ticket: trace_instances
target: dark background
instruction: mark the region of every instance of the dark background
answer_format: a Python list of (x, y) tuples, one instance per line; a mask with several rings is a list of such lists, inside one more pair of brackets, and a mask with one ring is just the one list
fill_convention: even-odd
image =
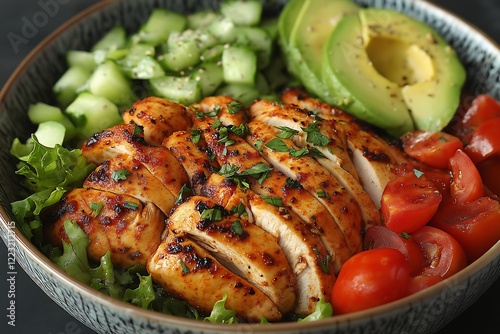
[[(21, 60), (46, 36), (67, 20), (83, 9), (99, 1), (96, 0), (60, 0), (61, 4), (54, 0), (0, 0), (0, 87), (4, 84)], [(8, 286), (6, 281), (7, 269), (7, 253), (5, 245), (0, 242), (0, 268), (5, 268), (0, 271), (0, 334), (10, 333), (69, 334), (88, 334), (95, 333), (73, 318), (46, 296), (23, 271), (20, 266), (16, 265), (17, 270), (16, 283), (16, 327), (8, 326), (6, 315)], [(480, 333), (500, 333), (500, 323), (498, 309), (498, 303), (500, 299), (500, 279), (483, 297), (457, 319), (442, 330), (440, 334), (471, 332)], [(494, 0), (434, 0), (433, 2), (445, 8), (473, 24), (500, 43), (500, 1)], [(58, 9), (43, 27), (39, 28), (25, 43), (18, 45), (18, 50), (14, 49), (7, 36), (10, 31), (20, 35), (24, 20), (32, 20), (35, 14), (43, 10), (41, 3), (55, 2), (59, 4)]]

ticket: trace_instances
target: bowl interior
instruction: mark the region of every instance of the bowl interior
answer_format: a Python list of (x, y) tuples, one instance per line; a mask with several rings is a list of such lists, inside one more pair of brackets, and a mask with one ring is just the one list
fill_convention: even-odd
[[(13, 139), (17, 137), (24, 141), (34, 129), (30, 124), (26, 112), (31, 103), (42, 101), (50, 104), (55, 102), (50, 89), (66, 68), (65, 55), (67, 50), (76, 49), (87, 50), (106, 31), (118, 23), (124, 25), (129, 32), (135, 31), (155, 7), (169, 8), (185, 13), (216, 7), (220, 1), (202, 1), (190, 0), (184, 1), (146, 0), (140, 1), (125, 0), (121, 1), (105, 1), (82, 13), (59, 29), (34, 50), (25, 60), (11, 77), (0, 94), (0, 164), (0, 205), (5, 209), (0, 211), (3, 236), (6, 239), (6, 226), (13, 218), (9, 203), (24, 197), (24, 191), (20, 185), (20, 178), (15, 176), (16, 160), (10, 155), (9, 150)], [(394, 9), (405, 13), (429, 24), (438, 30), (441, 34), (456, 50), (468, 71), (467, 90), (471, 96), (486, 92), (500, 99), (500, 52), (494, 43), (473, 28), (449, 14), (427, 2), (412, 0), (403, 1), (393, 0), (356, 0), (360, 4)], [(429, 329), (435, 330), (462, 311), (487, 289), (489, 284), (480, 285), (481, 280), (492, 283), (500, 274), (500, 247), (498, 243), (493, 249), (456, 277), (422, 293), (412, 300), (431, 300), (437, 293), (444, 299), (456, 300), (460, 298), (464, 299), (454, 313), (440, 314), (431, 318)], [(276, 326), (275, 329), (290, 332), (297, 330), (313, 330), (335, 325), (338, 330), (380, 315), (396, 318), (402, 315), (405, 320), (409, 316), (410, 308), (415, 312), (419, 307), (405, 299), (376, 309), (351, 316), (337, 317), (309, 325), (286, 324)], [(37, 250), (16, 230), (17, 252), (24, 255), (20, 257), (26, 262), (37, 262), (42, 264), (41, 270), (53, 270), (57, 272), (56, 278), (66, 285), (75, 285), (69, 290), (73, 293), (83, 293), (88, 299), (93, 292), (86, 287), (76, 284), (52, 264)], [(151, 312), (139, 310), (101, 297), (107, 307), (115, 307), (129, 313), (136, 313), (154, 322), (166, 321), (172, 323), (173, 320)], [(268, 13), (277, 13), (286, 1), (266, 1)], [(217, 332), (221, 327), (204, 324), (204, 326)], [(459, 295), (449, 287), (462, 287)], [(475, 290), (471, 294), (466, 291), (470, 286)], [(446, 289), (453, 296), (443, 295)], [(435, 322), (440, 319), (445, 321), (440, 324)], [(403, 324), (398, 324), (399, 328), (405, 328)], [(56, 300), (58, 296), (50, 296)], [(252, 330), (262, 331), (254, 327)]]

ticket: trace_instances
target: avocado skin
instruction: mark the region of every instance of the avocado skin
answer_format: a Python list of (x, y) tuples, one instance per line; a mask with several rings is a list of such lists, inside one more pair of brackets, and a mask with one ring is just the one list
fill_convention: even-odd
[[(442, 130), (452, 118), (459, 105), (461, 90), (465, 80), (465, 69), (454, 52), (434, 30), (426, 25), (397, 12), (383, 9), (371, 8), (359, 10), (358, 16), (346, 16), (337, 25), (324, 47), (323, 72), (323, 81), (332, 95), (333, 100), (331, 103), (368, 122), (386, 130), (390, 135), (399, 136), (416, 128), (424, 130), (435, 131)], [(366, 52), (367, 34), (371, 36), (398, 39), (410, 45), (415, 45), (428, 54), (434, 67), (434, 77), (426, 81), (414, 83), (402, 87), (379, 74), (372, 64)]]

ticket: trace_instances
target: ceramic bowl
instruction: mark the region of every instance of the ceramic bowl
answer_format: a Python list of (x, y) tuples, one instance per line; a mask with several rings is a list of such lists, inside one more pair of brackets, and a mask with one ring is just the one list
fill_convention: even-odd
[[(88, 49), (103, 33), (116, 24), (123, 24), (130, 31), (136, 30), (147, 17), (152, 8), (159, 6), (185, 12), (191, 12), (205, 8), (215, 8), (218, 1), (172, 0), (124, 0), (120, 1), (103, 1), (69, 21), (45, 40), (25, 59), (6, 84), (0, 96), (0, 233), (10, 252), (15, 249), (15, 258), (21, 266), (43, 291), (71, 315), (98, 333), (264, 333), (433, 333), (459, 315), (480, 297), (500, 276), (500, 241), (479, 259), (457, 274), (430, 288), (395, 302), (365, 311), (308, 323), (283, 323), (266, 326), (245, 324), (219, 325), (170, 316), (142, 309), (110, 298), (73, 279), (53, 264), (16, 229), (9, 203), (20, 198), (21, 188), (14, 174), (16, 161), (9, 154), (10, 144), (15, 137), (26, 138), (33, 129), (26, 114), (29, 104), (40, 101), (53, 102), (51, 87), (65, 69), (65, 51), (72, 49)], [(468, 71), (467, 89), (472, 95), (486, 92), (500, 99), (500, 52), (493, 42), (462, 21), (427, 2), (415, 0), (357, 0), (360, 4), (393, 9), (410, 15), (435, 27), (456, 50)], [(266, 5), (266, 11), (277, 14), (286, 1), (268, 1)]]

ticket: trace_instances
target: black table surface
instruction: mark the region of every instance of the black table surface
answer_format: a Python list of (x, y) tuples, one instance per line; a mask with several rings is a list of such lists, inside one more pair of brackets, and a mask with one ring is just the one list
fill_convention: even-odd
[[(74, 0), (0, 0), (0, 85), (3, 85), (22, 59), (45, 37), (60, 25), (80, 11), (99, 1), (95, 0), (78, 1)], [(16, 327), (7, 325), (8, 290), (7, 281), (7, 251), (4, 244), (0, 242), (0, 268), (5, 268), (0, 270), (0, 334), (15, 333), (72, 334), (90, 334), (94, 332), (73, 318), (44, 294), (40, 288), (18, 267), (16, 278)], [(498, 280), (474, 305), (456, 319), (441, 330), (440, 334), (472, 332), (479, 333), (500, 333), (500, 323), (498, 309), (498, 302), (500, 298), (500, 280)], [(500, 1), (494, 0), (432, 0), (436, 4), (440, 5), (471, 23), (495, 40), (500, 43)], [(22, 28), (26, 21), (32, 21), (42, 10), (50, 14), (49, 19), (34, 31), (30, 31), (30, 37), (15, 45), (8, 39), (9, 32), (22, 36)], [(50, 7), (43, 6), (50, 3), (58, 5)]]

